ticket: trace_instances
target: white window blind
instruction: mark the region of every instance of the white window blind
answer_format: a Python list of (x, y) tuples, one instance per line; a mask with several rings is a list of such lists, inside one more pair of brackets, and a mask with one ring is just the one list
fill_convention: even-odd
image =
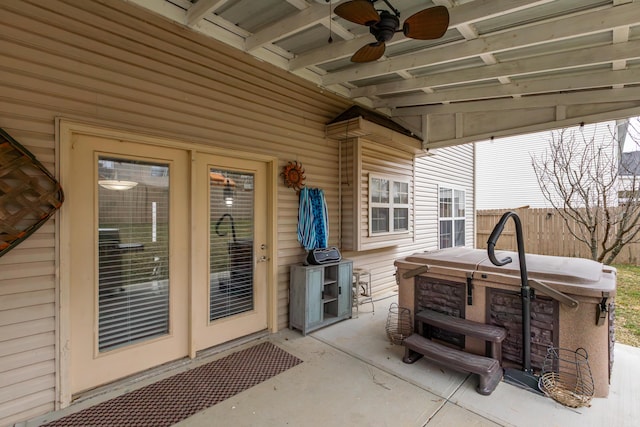
[[(169, 277), (168, 264), (169, 242), (169, 169), (167, 164), (148, 164), (122, 159), (100, 157), (98, 161), (99, 180), (98, 185), (99, 222), (98, 227), (98, 346), (100, 351), (106, 351), (144, 340), (167, 334), (169, 330)], [(118, 190), (116, 185), (106, 185), (105, 180), (135, 183), (132, 188)]]
[(212, 321), (248, 311), (254, 308), (253, 268), (254, 214), (254, 175), (224, 170), (210, 169), (210, 189), (209, 193), (210, 203), (210, 285), (209, 320)]

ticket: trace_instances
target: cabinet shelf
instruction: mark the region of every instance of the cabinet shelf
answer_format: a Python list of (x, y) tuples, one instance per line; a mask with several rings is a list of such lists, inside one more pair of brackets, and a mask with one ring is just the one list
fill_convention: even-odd
[(291, 265), (290, 286), (289, 325), (291, 329), (299, 329), (304, 336), (311, 331), (348, 318), (352, 317), (352, 301), (351, 294), (353, 266), (351, 260), (343, 260), (337, 263), (321, 265)]

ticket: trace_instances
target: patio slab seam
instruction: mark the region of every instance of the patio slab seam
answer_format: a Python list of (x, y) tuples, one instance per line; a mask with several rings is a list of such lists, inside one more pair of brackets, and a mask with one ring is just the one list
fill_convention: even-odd
[(401, 375), (372, 360), (364, 358), (358, 354), (337, 346), (333, 343), (318, 336), (311, 334), (309, 336), (318, 341), (332, 348), (358, 360), (374, 367), (389, 375), (406, 382), (441, 399), (442, 399), (436, 410), (431, 413), (421, 427), (428, 427), (430, 423), (437, 415), (441, 411), (449, 404), (453, 405), (465, 411), (490, 422), (505, 427), (509, 427), (511, 424), (504, 424), (504, 420), (499, 420), (493, 419), (464, 406), (460, 405), (460, 402), (453, 399), (454, 395), (472, 379), (473, 374), (468, 374), (451, 392), (448, 397), (443, 396), (433, 390), (426, 387), (409, 377)]
[(389, 375), (409, 383), (446, 401), (449, 401), (453, 396), (471, 375), (469, 374), (458, 384), (448, 396), (443, 396), (434, 390), (427, 388), (423, 385), (409, 377), (400, 374), (389, 369), (383, 365), (376, 362), (370, 359), (364, 358), (358, 354), (336, 345), (331, 342), (320, 337), (310, 334), (311, 337), (341, 352), (362, 362), (373, 366)]

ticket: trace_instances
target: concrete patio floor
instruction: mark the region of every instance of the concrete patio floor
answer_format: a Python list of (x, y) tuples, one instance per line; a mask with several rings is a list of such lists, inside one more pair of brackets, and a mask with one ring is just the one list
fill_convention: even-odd
[[(574, 409), (563, 406), (553, 400), (502, 382), (489, 397), (476, 393), (477, 377), (458, 373), (423, 360), (411, 365), (402, 363), (403, 347), (390, 344), (386, 336), (385, 327), (390, 304), (396, 301), (395, 295), (375, 301), (375, 315), (371, 311), (371, 304), (362, 305), (358, 316), (303, 336), (297, 331), (285, 330), (265, 338), (301, 359), (303, 363), (176, 424), (183, 427), (218, 426), (493, 426), (640, 426), (640, 348), (617, 344), (610, 392), (608, 398), (594, 398), (590, 407)], [(198, 361), (202, 363), (253, 344), (247, 343)], [(68, 413), (73, 408), (68, 408), (57, 415), (46, 417), (48, 421)], [(92, 404), (90, 398), (74, 410)], [(34, 420), (26, 426), (40, 425)]]

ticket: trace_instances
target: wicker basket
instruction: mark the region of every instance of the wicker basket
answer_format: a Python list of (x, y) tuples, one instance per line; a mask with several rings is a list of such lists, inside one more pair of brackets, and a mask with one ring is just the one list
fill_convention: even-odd
[(27, 238), (49, 219), (61, 205), (64, 199), (62, 189), (51, 173), (25, 148), (0, 128), (0, 257)]
[(586, 349), (580, 348), (574, 351), (560, 348), (549, 347), (547, 353), (539, 381), (539, 388), (547, 395), (563, 405), (574, 408), (589, 406), (594, 394), (594, 383), (589, 364)]
[(408, 308), (399, 307), (397, 303), (392, 303), (390, 306), (386, 324), (386, 332), (389, 339), (392, 344), (401, 345), (404, 339), (411, 335), (413, 331), (411, 312)]

